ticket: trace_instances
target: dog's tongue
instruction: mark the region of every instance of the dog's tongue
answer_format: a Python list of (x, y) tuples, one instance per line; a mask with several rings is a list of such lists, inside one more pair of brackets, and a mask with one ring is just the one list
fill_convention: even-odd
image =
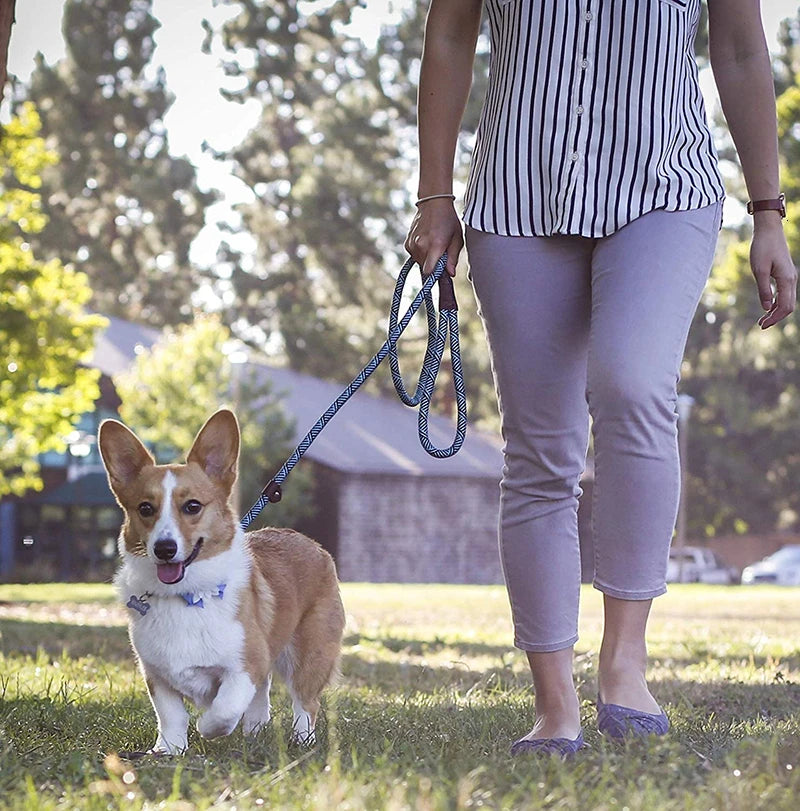
[(175, 563), (166, 563), (157, 565), (157, 575), (160, 581), (166, 584), (173, 584), (179, 582), (184, 576), (184, 562), (177, 562)]

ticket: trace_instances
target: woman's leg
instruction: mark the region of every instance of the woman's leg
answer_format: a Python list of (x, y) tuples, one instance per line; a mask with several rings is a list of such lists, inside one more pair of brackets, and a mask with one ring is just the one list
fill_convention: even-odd
[(588, 410), (585, 398), (587, 352), (590, 306), (590, 265), (592, 241), (578, 237), (504, 237), (466, 229), (472, 279), (488, 339), (501, 416), (505, 461), (501, 486), (500, 533), (501, 558), (513, 615), (516, 646), (528, 652), (536, 693), (536, 721), (532, 737), (576, 737), (579, 730), (578, 703), (572, 680), (572, 648), (576, 640), (580, 577), (577, 506), (588, 441)]
[(646, 680), (647, 654), (645, 635), (647, 622), (652, 600), (624, 600), (604, 595), (604, 634), (599, 657), (598, 694), (606, 704), (614, 704), (649, 713), (659, 713), (660, 707), (649, 691)]
[(689, 327), (710, 270), (719, 227), (721, 204), (685, 212), (653, 211), (596, 243), (592, 264), (592, 307), (587, 396), (593, 421), (595, 479), (592, 520), (595, 555), (595, 586), (605, 594), (605, 628), (599, 670), (601, 700), (651, 713), (658, 710), (645, 682), (646, 657), (645, 630), (651, 600), (664, 592), (667, 558), (678, 509), (680, 478), (677, 438), (677, 385)]

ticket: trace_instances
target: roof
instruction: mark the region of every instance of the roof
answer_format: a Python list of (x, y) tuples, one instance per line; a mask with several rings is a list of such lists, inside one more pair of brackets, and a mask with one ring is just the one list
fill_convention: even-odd
[(117, 503), (109, 488), (107, 476), (104, 472), (90, 472), (77, 478), (25, 499), (29, 503), (60, 505), (105, 506)]
[(108, 328), (96, 337), (94, 354), (90, 364), (104, 374), (110, 377), (129, 369), (137, 353), (137, 347), (148, 348), (159, 338), (159, 331), (153, 328), (137, 324), (115, 317), (106, 316), (109, 322)]
[[(404, 406), (399, 400), (357, 391), (312, 443), (306, 455), (317, 462), (338, 470), (358, 474), (395, 474), (446, 477), (486, 477), (499, 481), (502, 465), (501, 443), (498, 437), (469, 427), (464, 445), (455, 456), (445, 459), (437, 459), (426, 453), (419, 443), (417, 425), (418, 410)], [(287, 411), (295, 421), (296, 442), (300, 440), (341, 393), (346, 384), (328, 382), (289, 369), (254, 365), (259, 379), (269, 381)], [(455, 423), (443, 416), (431, 415), (429, 419), (430, 440), (439, 447), (448, 447), (454, 439)]]
[[(307, 458), (336, 470), (356, 474), (371, 474), (485, 478), (499, 481), (502, 467), (501, 442), (499, 436), (468, 427), (466, 439), (460, 451), (450, 459), (437, 459), (427, 454), (420, 446), (417, 433), (417, 410), (406, 407), (399, 400), (357, 391), (307, 450)], [(295, 442), (300, 440), (345, 388), (345, 383), (328, 382), (293, 370), (261, 364), (250, 364), (260, 382), (269, 381), (287, 413), (295, 422)], [(108, 329), (97, 341), (92, 365), (111, 376), (128, 369), (135, 358), (137, 346), (150, 347), (159, 336), (156, 330), (111, 317)], [(442, 448), (453, 441), (455, 422), (439, 415), (430, 415), (429, 430), (431, 441)], [(378, 370), (374, 374), (388, 374), (388, 367)]]

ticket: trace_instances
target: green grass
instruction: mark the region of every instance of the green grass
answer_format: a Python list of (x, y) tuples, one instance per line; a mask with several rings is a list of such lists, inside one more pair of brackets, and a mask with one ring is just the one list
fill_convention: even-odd
[(583, 591), (583, 615), (576, 670), (590, 749), (573, 762), (508, 757), (509, 742), (530, 726), (532, 698), (523, 655), (510, 647), (509, 615), (504, 589), (497, 587), (344, 584), (343, 591), (348, 618), (340, 685), (327, 694), (318, 747), (308, 752), (287, 745), (292, 713), (282, 687), (274, 691), (275, 722), (253, 741), (239, 734), (209, 743), (192, 733), (186, 757), (122, 761), (115, 752), (149, 748), (155, 737), (154, 717), (128, 647), (123, 615), (107, 585), (0, 586), (0, 809), (202, 808), (486, 808), (637, 809), (794, 810), (800, 806), (800, 589), (675, 586), (655, 603), (650, 636), (652, 688), (669, 712), (674, 728), (669, 738), (619, 747), (601, 740), (595, 730), (596, 653), (601, 630), (600, 595), (588, 588)]

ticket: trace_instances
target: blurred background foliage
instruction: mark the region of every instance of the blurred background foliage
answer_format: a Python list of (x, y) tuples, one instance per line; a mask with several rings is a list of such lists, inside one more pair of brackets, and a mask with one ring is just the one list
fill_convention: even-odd
[(0, 343), (4, 354), (0, 369), (0, 497), (40, 488), (38, 456), (51, 450), (65, 451), (64, 437), (72, 430), (81, 413), (91, 411), (99, 393), (99, 371), (81, 366), (93, 349), (95, 332), (106, 323), (101, 316), (88, 314), (84, 309), (92, 293), (86, 275), (55, 257), (44, 259), (30, 244), (48, 223), (42, 211), (41, 174), (59, 160), (55, 153), (47, 149), (40, 133), (40, 121), (33, 103), (19, 105), (16, 116), (3, 130), (0, 140)]
[[(163, 71), (153, 64), (156, 20), (150, 0), (64, 0), (65, 57), (50, 65), (40, 56), (29, 81), (11, 84), (11, 108), (20, 121), (37, 109), (49, 159), (38, 168), (41, 224), (24, 237), (36, 261), (89, 279), (90, 310), (170, 329), (167, 342), (187, 338), (179, 325), (193, 322), (201, 306), (218, 314), (212, 329), (229, 333), (269, 360), (327, 379), (347, 382), (382, 343), (393, 279), (404, 258), (401, 244), (411, 219), (416, 166), (415, 98), (426, 3), (397, 3), (392, 22), (369, 44), (354, 34), (350, 21), (366, 0), (217, 0), (215, 6), (230, 6), (231, 16), (222, 23), (207, 22), (198, 3), (197, 24), (205, 29), (204, 51), (222, 47), (224, 73), (237, 81), (207, 91), (222, 92), (232, 105), (257, 102), (260, 121), (230, 149), (206, 150), (229, 168), (252, 193), (252, 202), (237, 204), (236, 224), (225, 223), (216, 258), (202, 266), (190, 260), (189, 247), (219, 195), (199, 189), (193, 163), (171, 153), (164, 117), (173, 100)], [(695, 318), (682, 373), (681, 390), (694, 397), (688, 465), (690, 536), (800, 529), (800, 377), (797, 366), (800, 344), (796, 316), (763, 333), (756, 323), (761, 311), (747, 260), (749, 223), (743, 219), (724, 228), (713, 274)], [(790, 201), (787, 232), (795, 259), (800, 258), (800, 81), (800, 18), (784, 22), (774, 67), (783, 165), (782, 185)], [(496, 429), (496, 408), (484, 338), (464, 266), (457, 278), (465, 369), (472, 423)], [(457, 180), (463, 183), (486, 80), (488, 42), (480, 38), (474, 80), (457, 157)], [(731, 196), (745, 200), (746, 195), (723, 120), (713, 122)], [(165, 417), (146, 413), (133, 385), (123, 391), (124, 406), (169, 437)], [(422, 357), (424, 330), (421, 318), (402, 348), (405, 368)], [(279, 418), (272, 427), (279, 448), (288, 433)], [(697, 41), (701, 63), (707, 58), (705, 22)], [(437, 407), (447, 412), (452, 406), (443, 384)], [(193, 431), (202, 415), (186, 412), (185, 426)], [(370, 383), (373, 390), (389, 389), (388, 374)], [(248, 234), (252, 250), (244, 250), (234, 237)], [(21, 236), (3, 233), (3, 251)], [(3, 194), (16, 185), (5, 176)]]

